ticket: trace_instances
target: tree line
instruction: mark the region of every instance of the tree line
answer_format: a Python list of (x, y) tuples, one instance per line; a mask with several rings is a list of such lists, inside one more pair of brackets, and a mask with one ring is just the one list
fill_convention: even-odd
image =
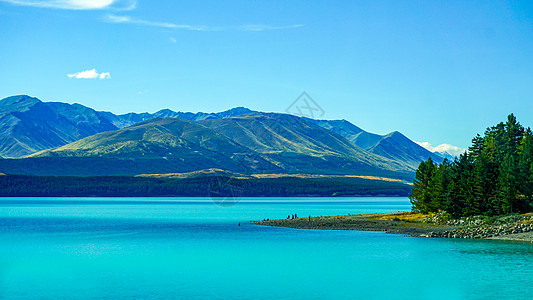
[(512, 113), (506, 121), (486, 129), (483, 136), (478, 134), (472, 139), (472, 144), (467, 151), (451, 162), (447, 160), (440, 164), (435, 163), (430, 159), (419, 164), (413, 184), (413, 188), (409, 196), (414, 211), (419, 211), (424, 213), (445, 211), (456, 218), (464, 216), (478, 215), (482, 214), (491, 216), (514, 213), (523, 213), (533, 211), (533, 135), (530, 128), (524, 128), (516, 119)]
[(356, 195), (373, 196), (407, 196), (412, 188), (407, 184), (400, 182), (390, 182), (357, 178), (337, 179), (303, 178), (290, 177), (241, 179), (236, 177), (218, 176), (206, 176), (186, 178), (160, 178), (121, 176), (97, 176), (91, 177), (57, 176), (9, 175), (0, 175), (0, 197), (58, 197), (65, 196), (72, 197), (76, 196), (127, 197), (154, 197), (159, 196), (220, 197), (241, 196), (245, 197), (268, 196), (274, 197), (297, 196), (352, 196)]

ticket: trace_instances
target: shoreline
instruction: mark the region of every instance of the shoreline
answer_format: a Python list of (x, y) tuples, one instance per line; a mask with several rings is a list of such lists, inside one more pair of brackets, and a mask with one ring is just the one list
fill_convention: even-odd
[(407, 212), (392, 213), (363, 214), (351, 215), (308, 217), (292, 219), (285, 219), (254, 221), (252, 224), (265, 226), (301, 229), (330, 230), (384, 231), (393, 234), (400, 234), (414, 237), (480, 239), (515, 241), (533, 243), (533, 214), (510, 216), (504, 216), (496, 218), (489, 223), (482, 221), (482, 217), (472, 217), (464, 219), (444, 221), (440, 220), (438, 215), (430, 216)]

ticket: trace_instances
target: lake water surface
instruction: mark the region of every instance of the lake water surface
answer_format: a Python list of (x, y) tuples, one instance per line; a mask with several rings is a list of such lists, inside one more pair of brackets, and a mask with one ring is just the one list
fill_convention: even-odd
[(0, 198), (0, 299), (106, 299), (129, 298), (154, 299), (184, 298), (245, 299), (459, 299), (533, 299), (533, 244), (497, 241), (417, 238), (374, 232), (285, 229), (250, 225), (248, 221), (266, 218), (283, 218), (295, 213), (302, 217), (306, 216), (405, 211), (411, 209), (407, 198), (244, 198), (237, 205), (228, 207), (217, 206), (208, 198)]

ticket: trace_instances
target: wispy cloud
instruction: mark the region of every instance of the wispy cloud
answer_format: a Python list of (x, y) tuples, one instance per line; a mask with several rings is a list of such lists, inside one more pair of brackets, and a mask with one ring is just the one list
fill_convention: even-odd
[(428, 150), (432, 152), (447, 153), (451, 154), (453, 156), (458, 156), (466, 151), (466, 149), (456, 146), (448, 144), (442, 144), (434, 147), (428, 142), (415, 142), (418, 144)]
[(170, 29), (182, 29), (194, 31), (226, 31), (230, 30), (239, 31), (257, 31), (274, 30), (289, 29), (296, 28), (304, 26), (303, 24), (298, 24), (282, 26), (277, 26), (254, 24), (245, 25), (233, 27), (209, 26), (203, 25), (180, 24), (165, 22), (157, 22), (134, 18), (124, 15), (107, 14), (105, 20), (111, 23), (123, 23), (134, 24), (157, 27), (165, 28)]
[(163, 22), (156, 22), (139, 19), (133, 18), (129, 16), (123, 15), (121, 16), (112, 14), (108, 14), (105, 19), (107, 22), (114, 23), (123, 23), (136, 24), (148, 26), (160, 27), (170, 29), (183, 29), (197, 31), (217, 31), (222, 30), (217, 27), (194, 25), (178, 24)]
[(109, 79), (110, 77), (110, 73), (108, 72), (97, 73), (96, 69), (91, 69), (93, 70), (88, 70), (71, 74), (67, 74), (68, 78), (83, 79)]
[(0, 0), (0, 2), (6, 2), (14, 5), (23, 6), (46, 8), (60, 9), (75, 10), (97, 10), (102, 9), (125, 10), (130, 10), (135, 9), (136, 5), (136, 0)]

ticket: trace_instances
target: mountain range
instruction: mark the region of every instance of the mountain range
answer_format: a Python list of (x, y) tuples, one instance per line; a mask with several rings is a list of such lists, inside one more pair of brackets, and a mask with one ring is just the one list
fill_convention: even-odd
[(190, 120), (201, 120), (213, 118), (223, 118), (250, 112), (247, 108), (236, 108), (220, 113), (189, 113), (175, 112), (165, 109), (152, 114), (148, 113), (131, 113), (120, 115), (116, 115), (110, 112), (96, 111), (80, 104), (70, 104), (59, 102), (43, 102), (36, 98), (24, 95), (5, 98), (0, 101), (0, 157), (9, 158), (19, 158), (39, 151), (61, 146), (98, 133), (121, 129), (149, 119), (169, 117)]
[(307, 120), (336, 133), (342, 136), (354, 144), (367, 151), (390, 159), (403, 162), (416, 169), (420, 162), (426, 160), (431, 157), (433, 161), (442, 162), (445, 156), (437, 153), (433, 153), (414, 142), (399, 132), (395, 131), (385, 135), (379, 135), (365, 131), (349, 122), (345, 120), (321, 120), (307, 119)]
[(36, 98), (23, 95), (0, 99), (0, 157), (0, 172), (14, 174), (59, 175), (125, 175), (190, 172), (212, 168), (243, 173), (286, 173), (375, 175), (402, 178), (411, 177), (419, 162), (429, 157), (440, 163), (444, 158), (427, 150), (397, 131), (383, 136), (367, 132), (345, 120), (316, 120), (285, 114), (260, 112), (241, 107), (218, 113), (202, 113), (176, 112), (166, 109), (153, 113), (132, 113), (117, 115), (110, 112), (101, 112), (82, 105), (57, 102), (43, 102)]

